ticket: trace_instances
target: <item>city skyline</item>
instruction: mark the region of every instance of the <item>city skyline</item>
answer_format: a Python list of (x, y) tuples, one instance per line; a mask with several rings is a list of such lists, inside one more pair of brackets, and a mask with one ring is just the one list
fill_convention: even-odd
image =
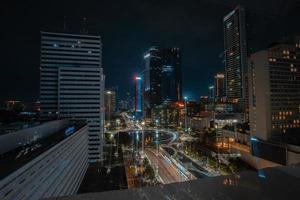
[(4, 5), (4, 41), (1, 49), (0, 102), (0, 200), (71, 199), (174, 199), (283, 199), (299, 196), (300, 174), (300, 25), (300, 4), (299, 0), (193, 0), (189, 2), (177, 0), (133, 0), (114, 2), (104, 0), (99, 2), (42, 1), (33, 0), (29, 2), (11, 2)]
[[(253, 48), (264, 49), (270, 42), (278, 40), (284, 36), (298, 33), (300, 28), (293, 25), (299, 15), (297, 11), (299, 4), (295, 1), (290, 1), (281, 9), (281, 1), (265, 1), (259, 5), (256, 1), (250, 3), (246, 1), (210, 1), (193, 2), (192, 6), (184, 5), (185, 11), (180, 10), (183, 4), (175, 1), (174, 3), (166, 2), (129, 1), (113, 5), (107, 2), (96, 4), (100, 7), (107, 7), (110, 12), (104, 9), (99, 13), (96, 8), (86, 5), (62, 3), (58, 4), (54, 2), (46, 6), (36, 2), (29, 4), (18, 4), (9, 12), (4, 12), (4, 26), (8, 29), (4, 36), (5, 40), (3, 44), (6, 50), (2, 54), (8, 59), (0, 61), (3, 68), (1, 89), (6, 91), (5, 95), (0, 96), (1, 100), (15, 99), (28, 102), (38, 99), (39, 47), (39, 31), (63, 29), (65, 15), (65, 28), (72, 33), (80, 32), (83, 18), (86, 17), (87, 29), (92, 34), (99, 34), (103, 39), (104, 46), (103, 57), (104, 72), (107, 76), (107, 87), (122, 85), (119, 96), (123, 97), (127, 91), (131, 92), (133, 84), (132, 75), (143, 70), (143, 56), (149, 47), (155, 45), (169, 47), (178, 46), (182, 51), (183, 94), (198, 101), (200, 96), (208, 93), (207, 87), (213, 82), (213, 78), (206, 79), (217, 72), (224, 70), (223, 58), (219, 57), (223, 50), (223, 41), (222, 18), (239, 3), (243, 4), (252, 18), (248, 24), (255, 29), (255, 38), (250, 38), (253, 42)], [(123, 79), (114, 78), (113, 74), (120, 72), (125, 75)], [(11, 9), (13, 2), (4, 6), (7, 10)], [(20, 28), (25, 28), (21, 36), (17, 38)], [(189, 30), (185, 37), (182, 36), (182, 30)], [(155, 22), (150, 19), (151, 13), (155, 14)], [(14, 74), (18, 81), (11, 79)], [(255, 27), (251, 26), (251, 22), (255, 22)], [(26, 89), (20, 89), (20, 83)], [(122, 12), (123, 5), (127, 10)], [(14, 27), (13, 24), (19, 24), (19, 27)], [(177, 24), (172, 24), (175, 19)], [(77, 7), (81, 9), (79, 14)], [(165, 10), (164, 14), (159, 10)], [(215, 10), (213, 12), (207, 10)]]

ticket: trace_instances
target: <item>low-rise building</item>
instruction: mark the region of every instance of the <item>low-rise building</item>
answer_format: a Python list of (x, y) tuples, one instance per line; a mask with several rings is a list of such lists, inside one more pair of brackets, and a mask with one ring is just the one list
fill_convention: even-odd
[(53, 197), (72, 195), (76, 194), (86, 171), (88, 167), (88, 126), (85, 122), (77, 121), (71, 121), (66, 119), (47, 122), (37, 126), (16, 131), (16, 132), (5, 134), (0, 136), (0, 199), (8, 200), (23, 199), (33, 200), (37, 199)]

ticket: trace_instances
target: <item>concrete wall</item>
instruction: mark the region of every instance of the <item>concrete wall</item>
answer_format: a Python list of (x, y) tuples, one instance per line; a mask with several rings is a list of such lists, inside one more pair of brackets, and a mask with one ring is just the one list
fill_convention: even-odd
[(244, 151), (239, 148), (240, 149), (232, 148), (231, 147), (231, 152), (234, 153), (240, 153), (241, 155), (241, 159), (245, 162), (249, 164), (251, 166), (256, 169), (261, 169), (271, 167), (281, 166), (280, 164), (276, 163), (263, 159), (256, 157), (251, 154), (250, 149), (248, 153), (248, 151)]
[(295, 164), (300, 163), (300, 147), (295, 145), (288, 145), (287, 158), (287, 165)]
[(43, 124), (33, 127), (24, 129), (11, 133), (3, 135), (0, 136), (0, 154), (2, 154), (9, 151), (14, 149), (19, 146), (21, 146), (27, 143), (29, 143), (37, 139), (41, 138), (46, 137), (58, 131), (68, 124), (69, 120), (68, 119), (65, 119), (61, 120), (57, 120), (43, 123)]

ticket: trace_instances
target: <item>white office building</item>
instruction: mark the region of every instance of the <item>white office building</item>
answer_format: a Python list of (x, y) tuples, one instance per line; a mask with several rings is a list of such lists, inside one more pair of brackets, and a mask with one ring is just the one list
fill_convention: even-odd
[(57, 118), (68, 118), (79, 119), (87, 121), (89, 125), (89, 158), (90, 162), (96, 162), (102, 159), (102, 153), (104, 125), (104, 78), (102, 64), (102, 45), (100, 36), (72, 34), (59, 33), (41, 32), (40, 87), (40, 99), (42, 116)]
[[(299, 38), (295, 40), (278, 43), (273, 45), (268, 49), (252, 54), (249, 60), (249, 91), (250, 131), (252, 138), (252, 144), (255, 144), (260, 145), (254, 148), (252, 145), (252, 149), (258, 151), (258, 149), (262, 149), (260, 154), (273, 161), (283, 164), (290, 164), (300, 161), (300, 139), (299, 135), (300, 125), (300, 63), (299, 59), (300, 47), (300, 41)], [(274, 150), (276, 148), (277, 152)]]

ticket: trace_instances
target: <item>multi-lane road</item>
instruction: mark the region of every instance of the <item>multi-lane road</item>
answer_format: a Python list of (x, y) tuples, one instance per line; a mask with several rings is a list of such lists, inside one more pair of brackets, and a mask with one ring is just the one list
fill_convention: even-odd
[(165, 157), (160, 153), (155, 152), (151, 149), (145, 149), (144, 153), (145, 153), (152, 163), (153, 166), (157, 167), (158, 171), (158, 174), (162, 180), (164, 184), (172, 183), (177, 182), (185, 181), (186, 179), (172, 163)]

